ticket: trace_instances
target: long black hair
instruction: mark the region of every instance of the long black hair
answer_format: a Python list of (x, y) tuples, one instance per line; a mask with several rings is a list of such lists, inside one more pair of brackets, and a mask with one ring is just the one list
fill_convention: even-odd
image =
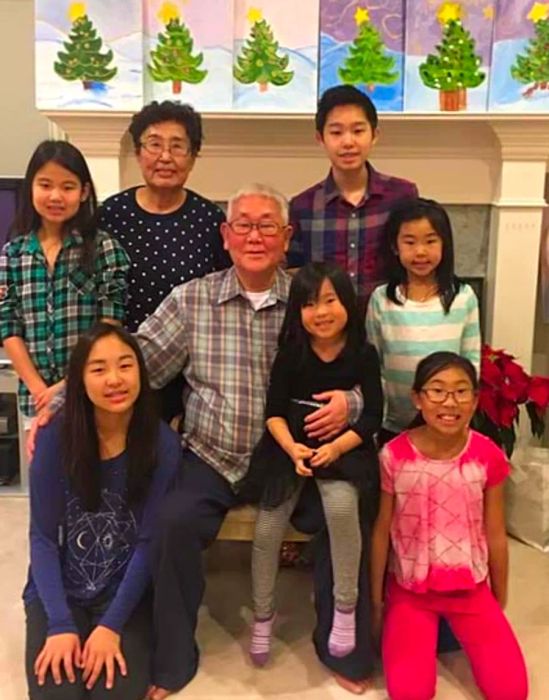
[(365, 328), (359, 310), (356, 294), (348, 274), (337, 265), (327, 262), (313, 262), (307, 264), (296, 273), (292, 280), (286, 311), (278, 340), (279, 348), (289, 347), (296, 352), (296, 360), (304, 363), (310, 343), (310, 338), (302, 323), (301, 310), (309, 302), (318, 298), (321, 286), (325, 279), (330, 281), (334, 288), (335, 292), (346, 311), (348, 318), (345, 330), (346, 336), (345, 350), (358, 350), (365, 342)]
[(402, 306), (402, 301), (397, 298), (397, 290), (400, 285), (406, 285), (408, 279), (406, 270), (400, 261), (397, 250), (397, 240), (402, 224), (424, 218), (428, 220), (433, 229), (442, 240), (442, 255), (441, 260), (435, 271), (438, 292), (445, 314), (449, 313), (452, 304), (461, 287), (461, 280), (454, 274), (454, 249), (451, 222), (445, 209), (436, 201), (422, 198), (402, 200), (393, 208), (384, 228), (382, 253), (386, 266), (386, 276), (388, 280), (387, 296), (393, 302)]
[(77, 177), (82, 187), (88, 187), (89, 193), (86, 199), (80, 203), (80, 207), (74, 217), (64, 223), (64, 232), (70, 232), (76, 230), (82, 237), (83, 241), (81, 249), (79, 263), (86, 273), (91, 274), (94, 267), (97, 225), (97, 198), (90, 172), (85, 159), (81, 152), (69, 142), (60, 140), (45, 140), (38, 145), (29, 161), (22, 186), (18, 209), (15, 219), (11, 228), (11, 237), (28, 234), (33, 231), (38, 231), (41, 225), (41, 218), (34, 206), (32, 192), (34, 180), (38, 171), (48, 163), (53, 162), (68, 170)]
[(140, 379), (140, 392), (134, 406), (128, 429), (126, 448), (128, 462), (127, 481), (128, 501), (133, 504), (143, 499), (149, 486), (156, 461), (156, 448), (159, 423), (155, 401), (149, 383), (143, 356), (135, 338), (119, 326), (106, 323), (98, 323), (80, 337), (71, 354), (68, 367), (66, 399), (64, 411), (63, 435), (65, 468), (73, 488), (87, 510), (96, 512), (100, 503), (99, 444), (93, 404), (88, 397), (84, 383), (84, 372), (90, 352), (97, 341), (113, 334), (134, 352), (138, 363)]

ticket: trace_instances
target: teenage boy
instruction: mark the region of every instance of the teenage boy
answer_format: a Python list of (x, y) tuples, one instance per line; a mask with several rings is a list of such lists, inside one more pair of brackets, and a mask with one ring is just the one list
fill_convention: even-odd
[(290, 219), (294, 230), (287, 258), (288, 268), (299, 267), (310, 261), (333, 261), (349, 272), (363, 305), (375, 287), (384, 282), (383, 262), (379, 254), (379, 249), (383, 226), (394, 204), (399, 200), (418, 197), (418, 191), (415, 184), (406, 180), (379, 173), (368, 161), (369, 154), (378, 137), (378, 114), (372, 101), (355, 87), (344, 85), (328, 89), (320, 98), (315, 120), (317, 141), (325, 150), (332, 166), (327, 178), (294, 197), (290, 203)]

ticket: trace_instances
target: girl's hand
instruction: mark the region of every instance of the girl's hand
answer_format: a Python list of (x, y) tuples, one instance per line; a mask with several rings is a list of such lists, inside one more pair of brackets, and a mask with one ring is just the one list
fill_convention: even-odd
[(332, 443), (327, 443), (316, 449), (313, 456), (310, 460), (310, 465), (313, 467), (325, 467), (334, 462), (341, 456), (341, 452), (333, 441)]
[(82, 655), (83, 673), (83, 680), (86, 684), (86, 688), (90, 690), (95, 684), (104, 666), (106, 673), (106, 679), (105, 688), (110, 689), (114, 686), (115, 666), (115, 660), (123, 676), (127, 676), (127, 669), (125, 660), (120, 647), (120, 635), (106, 627), (98, 625), (90, 635), (85, 643)]
[(326, 405), (322, 407), (305, 417), (305, 430), (308, 437), (325, 441), (333, 438), (341, 432), (348, 422), (348, 417), (349, 409), (345, 392), (340, 390), (333, 390), (313, 395), (314, 401), (327, 401)]
[(48, 636), (42, 649), (36, 659), (34, 666), (34, 673), (37, 677), (38, 686), (44, 685), (48, 669), (51, 669), (52, 676), (56, 685), (60, 685), (62, 681), (61, 666), (64, 666), (66, 676), (70, 683), (74, 683), (76, 679), (75, 672), (75, 668), (81, 667), (81, 649), (79, 636), (75, 633), (64, 633)]
[(291, 458), (295, 466), (296, 473), (301, 476), (312, 476), (312, 470), (306, 467), (303, 461), (309, 459), (314, 455), (314, 451), (301, 443), (295, 443), (292, 449)]
[(48, 408), (50, 403), (53, 398), (62, 388), (64, 384), (64, 380), (61, 381), (53, 385), (42, 390), (40, 393), (35, 396), (33, 396), (36, 410), (38, 414), (43, 410)]

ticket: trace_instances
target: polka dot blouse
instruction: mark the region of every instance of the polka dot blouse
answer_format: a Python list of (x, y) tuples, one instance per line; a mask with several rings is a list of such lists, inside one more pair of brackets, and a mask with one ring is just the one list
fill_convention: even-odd
[(101, 209), (99, 226), (120, 241), (131, 259), (131, 266), (128, 288), (127, 328), (134, 332), (141, 322), (155, 311), (158, 306), (176, 285), (229, 266), (231, 262), (222, 247), (220, 225), (226, 217), (218, 206), (190, 190), (182, 206), (174, 212), (163, 214), (150, 213), (141, 208), (136, 200), (136, 186), (106, 199)]

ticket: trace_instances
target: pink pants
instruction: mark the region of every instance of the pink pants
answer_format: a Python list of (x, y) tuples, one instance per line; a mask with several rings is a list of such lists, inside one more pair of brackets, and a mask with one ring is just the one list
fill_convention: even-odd
[(420, 594), (410, 592), (399, 586), (392, 577), (388, 584), (382, 644), (383, 661), (388, 693), (391, 700), (431, 700), (436, 694), (436, 653), (439, 616), (445, 617), (469, 659), (477, 685), (487, 700), (525, 700), (528, 695), (528, 680), (523, 656), (515, 636), (499, 605), (485, 582), (470, 591), (455, 593), (441, 593), (431, 592)]

